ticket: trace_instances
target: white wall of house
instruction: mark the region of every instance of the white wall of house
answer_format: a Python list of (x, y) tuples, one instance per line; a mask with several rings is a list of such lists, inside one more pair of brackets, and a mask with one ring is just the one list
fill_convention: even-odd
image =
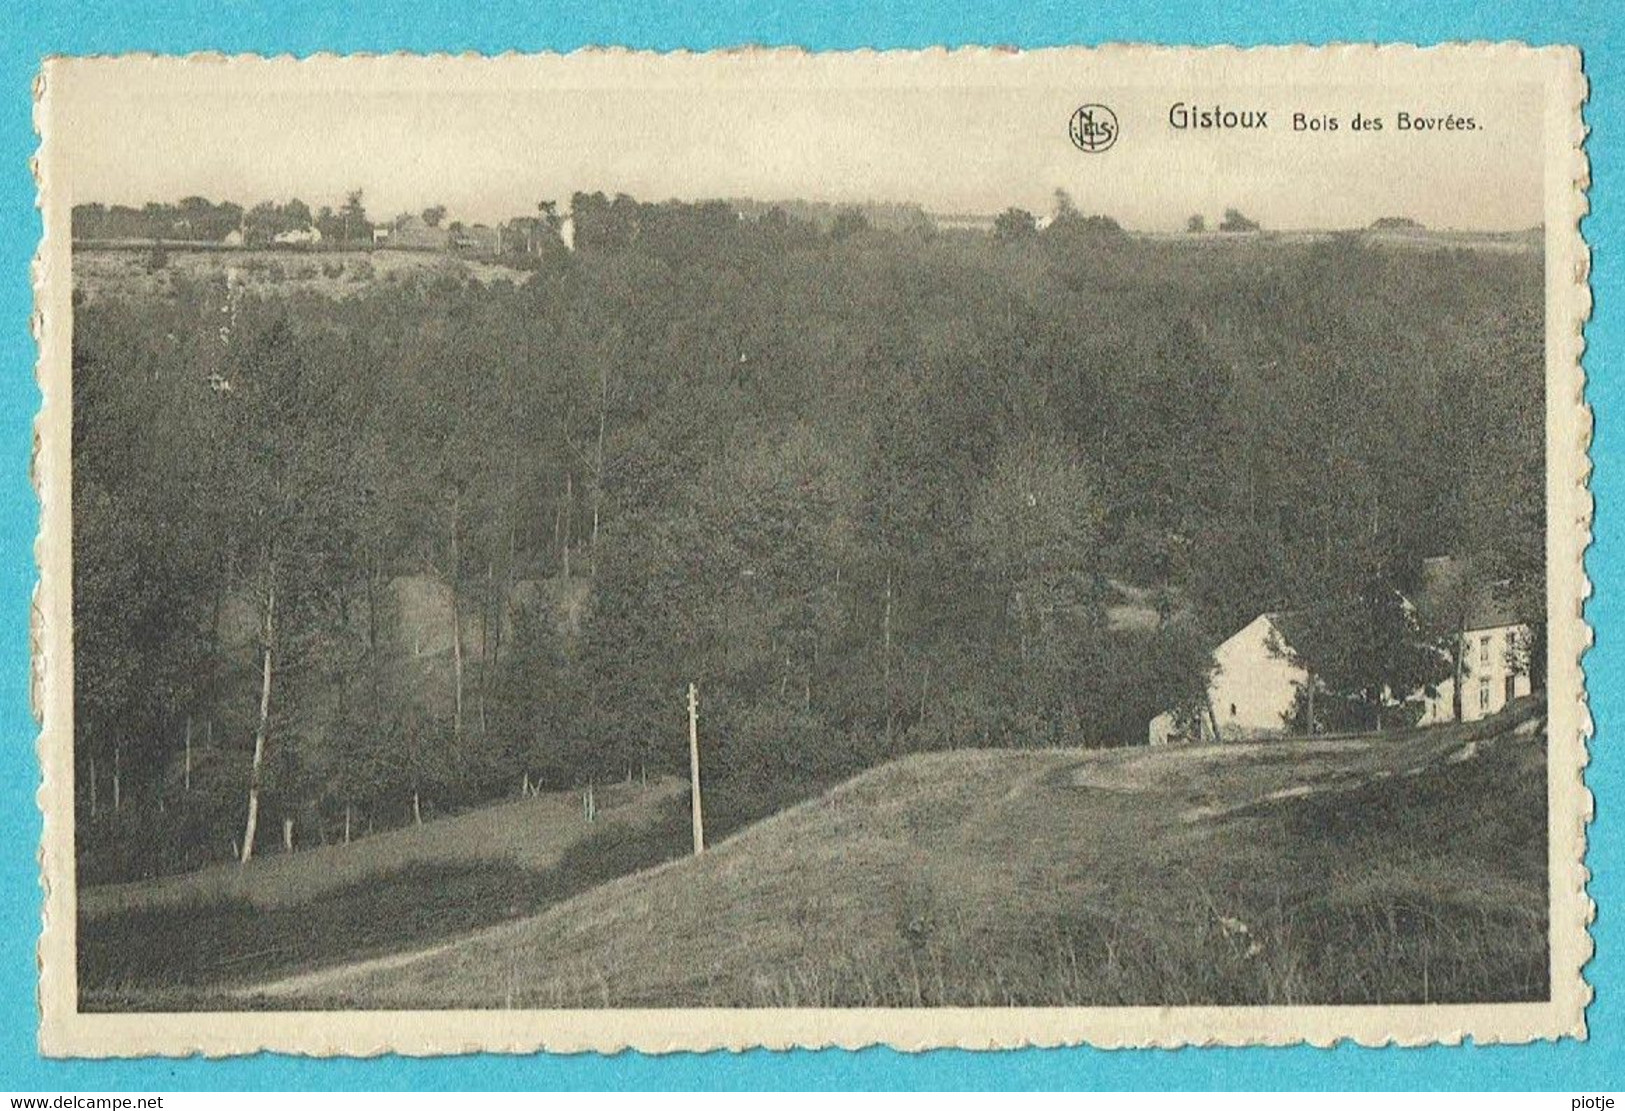
[[(1272, 650), (1272, 639), (1285, 642), (1270, 615), (1262, 615), (1223, 642), (1213, 653), (1216, 668), (1209, 682), (1208, 700), (1222, 740), (1233, 741), (1286, 732), (1285, 717), (1293, 706), (1297, 689), (1309, 680), (1306, 670)], [(1174, 713), (1168, 712), (1153, 717), (1148, 727), (1148, 743), (1155, 746), (1181, 739)], [(1202, 721), (1200, 739), (1211, 740), (1211, 726)]]
[[(1465, 670), (1461, 720), (1471, 722), (1499, 713), (1510, 699), (1527, 695), (1532, 691), (1530, 676), (1514, 666), (1514, 654), (1519, 641), (1526, 642), (1531, 633), (1527, 625), (1509, 625), (1490, 628), (1469, 630), (1463, 634)], [(1421, 724), (1435, 724), (1454, 720), (1453, 700), (1454, 680), (1448, 679), (1440, 685), (1437, 695), (1426, 700)]]
[(1285, 715), (1291, 711), (1297, 689), (1309, 680), (1306, 670), (1271, 650), (1271, 639), (1281, 635), (1269, 615), (1262, 615), (1219, 646), (1213, 653), (1217, 668), (1209, 684), (1209, 698), (1222, 740), (1235, 740), (1285, 732)]

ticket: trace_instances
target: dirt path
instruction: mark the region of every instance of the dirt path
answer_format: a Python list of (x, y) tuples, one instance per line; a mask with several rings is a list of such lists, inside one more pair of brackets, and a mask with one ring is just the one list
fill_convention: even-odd
[[(1072, 787), (1128, 796), (1161, 795), (1178, 808), (1180, 821), (1188, 824), (1222, 817), (1266, 803), (1320, 794), (1352, 791), (1395, 776), (1414, 776), (1440, 764), (1454, 765), (1476, 758), (1495, 739), (1468, 735), (1469, 726), (1409, 731), (1395, 736), (1372, 735), (1163, 748), (1121, 757), (1114, 753), (1086, 760), (1067, 770), (1067, 780)], [(1539, 727), (1538, 719), (1519, 724), (1514, 735), (1526, 736)]]
[(392, 971), (451, 950), (467, 939), (467, 935), (427, 947), (293, 975), (235, 990), (231, 994), (240, 999), (275, 999), (315, 994), (332, 988), (353, 977)]

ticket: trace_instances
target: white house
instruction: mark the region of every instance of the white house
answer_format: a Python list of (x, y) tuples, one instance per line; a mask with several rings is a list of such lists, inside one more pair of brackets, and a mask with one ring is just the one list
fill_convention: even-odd
[[(1148, 743), (1235, 741), (1284, 734), (1298, 691), (1310, 680), (1307, 671), (1289, 658), (1293, 627), (1311, 616), (1295, 612), (1262, 614), (1215, 649), (1205, 705), (1160, 713), (1148, 723)], [(1478, 583), (1464, 562), (1442, 557), (1423, 561), (1423, 589), (1411, 611), (1432, 628), (1460, 627), (1461, 648), (1456, 657), (1463, 688), (1461, 720), (1472, 721), (1500, 712), (1510, 700), (1532, 692), (1527, 660), (1531, 628), (1516, 618), (1499, 584)], [(1422, 691), (1421, 725), (1455, 721), (1454, 680), (1447, 679), (1431, 697)], [(1404, 700), (1389, 695), (1390, 705)]]
[(1424, 700), (1423, 725), (1455, 720), (1455, 690), (1458, 677), (1462, 685), (1461, 720), (1470, 722), (1498, 713), (1513, 699), (1532, 693), (1528, 656), (1532, 637), (1530, 626), (1516, 617), (1500, 585), (1475, 582), (1467, 565), (1448, 556), (1424, 560), (1422, 593), (1418, 605), (1436, 627), (1459, 627), (1456, 676), (1440, 684), (1437, 694)]
[(300, 227), (284, 231), (273, 236), (272, 242), (279, 245), (292, 246), (310, 246), (320, 242), (322, 238), (320, 231), (313, 226)]
[(1299, 688), (1308, 681), (1308, 673), (1286, 655), (1288, 616), (1264, 613), (1219, 645), (1213, 653), (1215, 668), (1209, 680), (1206, 704), (1190, 714), (1172, 710), (1155, 716), (1149, 724), (1148, 739), (1153, 746), (1179, 741), (1245, 740), (1283, 732)]

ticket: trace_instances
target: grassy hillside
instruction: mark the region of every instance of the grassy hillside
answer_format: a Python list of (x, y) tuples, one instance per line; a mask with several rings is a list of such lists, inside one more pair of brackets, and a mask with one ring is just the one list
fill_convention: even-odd
[(1544, 998), (1547, 991), (1544, 720), (1541, 706), (1522, 705), (1489, 722), (1385, 735), (1160, 751), (966, 751), (914, 756), (864, 774), (819, 798), (750, 827), (705, 854), (606, 884), (536, 915), (418, 955), (257, 986), (242, 997), (272, 1007), (828, 1006), (1447, 1002)]
[(665, 860), (679, 851), (688, 823), (681, 782), (664, 779), (641, 786), (615, 785), (597, 790), (598, 820), (588, 825), (573, 792), (559, 792), (488, 807), (342, 845), (258, 858), (246, 868), (223, 866), (148, 882), (83, 888), (78, 894), (79, 974), (82, 1006), (95, 1011), (202, 1006), (239, 983), (423, 946), (536, 911), (592, 886)]
[[(565, 791), (484, 807), (422, 825), (393, 830), (343, 845), (329, 845), (304, 851), (260, 856), (246, 867), (222, 865), (150, 881), (84, 887), (78, 892), (78, 912), (82, 918), (95, 918), (118, 912), (238, 898), (258, 908), (286, 907), (402, 869), (466, 865), (506, 861), (534, 871), (554, 866), (568, 849), (593, 831), (584, 821), (576, 793)], [(646, 789), (628, 785), (613, 785), (599, 789), (596, 800), (604, 819), (647, 825), (663, 803), (685, 786), (669, 778), (650, 783)]]

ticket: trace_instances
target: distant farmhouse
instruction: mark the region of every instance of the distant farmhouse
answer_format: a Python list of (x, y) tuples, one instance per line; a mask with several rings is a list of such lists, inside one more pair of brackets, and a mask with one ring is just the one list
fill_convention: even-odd
[(291, 229), (281, 232), (273, 236), (271, 241), (276, 245), (306, 247), (314, 246), (320, 243), (322, 239), (321, 232), (313, 226), (306, 226)]
[[(1148, 725), (1149, 745), (1245, 741), (1287, 735), (1300, 692), (1310, 681), (1310, 674), (1293, 657), (1291, 648), (1312, 615), (1288, 611), (1262, 614), (1215, 648), (1205, 704), (1159, 713)], [(1516, 615), (1495, 583), (1475, 583), (1464, 563), (1446, 556), (1424, 560), (1421, 595), (1407, 607), (1420, 624), (1457, 629), (1456, 673), (1461, 682), (1460, 720), (1471, 722), (1500, 712), (1511, 700), (1531, 693), (1531, 680), (1525, 658), (1531, 635), (1530, 626)], [(1456, 679), (1445, 679), (1435, 693), (1413, 692), (1390, 700), (1393, 705), (1416, 697), (1423, 704), (1419, 724), (1437, 724), (1456, 720)]]
[(1281, 650), (1292, 643), (1291, 628), (1295, 615), (1269, 612), (1258, 617), (1219, 645), (1213, 652), (1214, 670), (1209, 680), (1205, 705), (1184, 711), (1171, 710), (1155, 716), (1149, 724), (1148, 742), (1152, 745), (1186, 742), (1240, 741), (1284, 733), (1299, 690), (1309, 681), (1308, 672)]
[(405, 250), (446, 251), (451, 245), (451, 234), (450, 228), (426, 222), (421, 215), (414, 214), (399, 218), (381, 245), (389, 248)]
[(499, 229), (485, 224), (462, 225), (454, 223), (450, 230), (449, 244), (452, 250), (492, 256), (499, 255), (501, 248), (501, 234)]
[[(1464, 563), (1444, 556), (1424, 561), (1422, 592), (1417, 605), (1423, 613), (1432, 613), (1436, 624), (1448, 624), (1459, 629), (1458, 675), (1461, 682), (1461, 721), (1474, 721), (1500, 712), (1510, 700), (1531, 693), (1532, 685), (1525, 658), (1531, 641), (1531, 628), (1519, 618), (1496, 585), (1475, 581)], [(1445, 679), (1434, 697), (1426, 699), (1422, 722), (1426, 724), (1455, 720), (1455, 679)]]

